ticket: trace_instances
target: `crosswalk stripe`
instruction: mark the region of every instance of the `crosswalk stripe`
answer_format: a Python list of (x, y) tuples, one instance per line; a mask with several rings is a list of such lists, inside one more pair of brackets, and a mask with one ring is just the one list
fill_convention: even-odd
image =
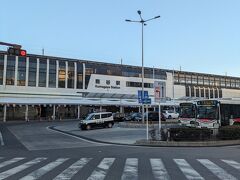
[(220, 179), (224, 180), (228, 179), (229, 180), (236, 180), (238, 179), (233, 176), (227, 173), (225, 170), (218, 166), (214, 163), (207, 159), (197, 159), (200, 163), (208, 169)]
[(204, 179), (196, 170), (191, 167), (191, 166), (186, 160), (182, 159), (174, 159), (175, 162), (178, 166), (182, 172), (183, 172), (187, 179), (197, 179), (202, 180)]
[(8, 170), (1, 173), (0, 174), (0, 179), (3, 179), (15, 174), (23, 170), (28, 168), (33, 165), (34, 165), (46, 159), (47, 158), (35, 158), (34, 160), (30, 161), (18, 166)]
[(152, 169), (155, 179), (160, 180), (170, 180), (170, 178), (166, 169), (161, 159), (150, 159), (150, 161)]
[(35, 171), (34, 171), (31, 173), (20, 179), (23, 180), (34, 180), (39, 178), (45, 174), (50, 171), (64, 162), (70, 158), (60, 158), (58, 159), (57, 160), (47, 164), (48, 165), (46, 165)]
[(19, 158), (14, 158), (3, 162), (1, 163), (0, 164), (0, 168), (2, 168), (3, 167), (11, 164), (19, 161), (24, 159), (26, 158), (21, 157), (17, 157)]
[(129, 179), (133, 180), (137, 180), (138, 178), (138, 159), (136, 158), (128, 158), (126, 161), (122, 177), (121, 176), (121, 180), (129, 180)]
[(97, 167), (87, 180), (103, 180), (105, 177), (110, 167), (113, 163), (115, 159), (116, 158), (104, 158)]
[(55, 176), (54, 180), (68, 180), (72, 178), (79, 170), (89, 162), (92, 158), (81, 158), (81, 159), (74, 163), (69, 167), (66, 169), (60, 174), (56, 177)]
[(235, 168), (239, 170), (240, 170), (240, 163), (237, 162), (232, 160), (222, 160), (222, 161)]

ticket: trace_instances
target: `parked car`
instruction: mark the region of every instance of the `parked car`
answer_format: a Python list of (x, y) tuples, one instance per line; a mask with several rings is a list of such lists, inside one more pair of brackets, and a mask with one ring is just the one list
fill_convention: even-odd
[(164, 115), (166, 119), (175, 119), (179, 117), (179, 113), (175, 112), (173, 111), (175, 110), (165, 110), (163, 111), (163, 115)]
[(114, 121), (119, 122), (125, 121), (124, 120), (124, 119), (126, 115), (123, 113), (113, 113), (113, 117)]
[(89, 130), (96, 127), (106, 127), (111, 128), (114, 124), (113, 116), (111, 112), (100, 112), (98, 113), (92, 113), (87, 116), (84, 120), (80, 120), (78, 127), (82, 129), (83, 130)]
[(124, 117), (124, 121), (138, 121), (139, 119), (140, 116), (141, 118), (141, 113), (132, 113), (128, 115), (129, 116)]
[[(154, 111), (150, 111), (149, 113), (148, 111), (148, 120), (151, 121), (159, 121), (159, 112)], [(164, 115), (163, 114), (162, 112), (161, 115), (161, 121), (166, 121), (166, 119)], [(141, 121), (142, 120), (142, 116), (136, 118), (138, 119), (136, 120)], [(146, 121), (147, 114), (145, 113), (144, 117)]]

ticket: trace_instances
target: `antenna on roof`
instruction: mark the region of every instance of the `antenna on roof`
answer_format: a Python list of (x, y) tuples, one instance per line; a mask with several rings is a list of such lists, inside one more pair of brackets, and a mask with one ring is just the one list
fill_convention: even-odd
[(123, 61), (123, 59), (122, 61), (122, 57), (120, 63), (121, 61), (121, 66)]
[(42, 48), (42, 54), (44, 57), (44, 48)]

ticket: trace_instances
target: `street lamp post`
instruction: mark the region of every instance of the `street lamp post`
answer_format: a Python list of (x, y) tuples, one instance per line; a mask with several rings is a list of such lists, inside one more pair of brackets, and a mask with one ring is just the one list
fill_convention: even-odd
[[(141, 19), (137, 21), (135, 20), (131, 20), (127, 19), (125, 20), (126, 22), (141, 23), (142, 29), (141, 37), (142, 41), (142, 96), (143, 98), (144, 90), (144, 45), (143, 47), (144, 41), (144, 32), (143, 34), (144, 26), (148, 25), (146, 23), (146, 22), (159, 18), (160, 18), (160, 16), (156, 16), (152, 18), (145, 20), (143, 19), (141, 15), (141, 11), (139, 10), (136, 12), (139, 14), (140, 18)], [(142, 101), (142, 121), (144, 124), (144, 105)], [(148, 132), (147, 134), (147, 140), (148, 138)]]

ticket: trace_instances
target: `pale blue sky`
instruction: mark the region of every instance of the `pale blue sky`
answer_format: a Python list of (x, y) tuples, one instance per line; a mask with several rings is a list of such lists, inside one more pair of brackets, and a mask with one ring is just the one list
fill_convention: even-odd
[[(161, 18), (148, 23), (145, 29), (145, 66), (173, 69), (179, 69), (181, 64), (182, 70), (219, 74), (224, 75), (226, 71), (228, 75), (236, 76), (240, 76), (240, 0), (117, 0), (22, 0), (1, 0), (0, 23), (0, 41), (16, 43), (21, 44), (30, 53), (41, 54), (41, 50), (44, 46), (46, 56), (47, 55), (76, 58), (116, 63), (120, 63), (121, 57), (124, 64), (137, 65), (141, 66), (141, 24), (126, 23), (124, 19), (138, 20), (137, 10), (141, 10), (144, 18), (150, 18), (161, 14)], [(6, 49), (5, 47), (1, 47), (0, 49)]]

